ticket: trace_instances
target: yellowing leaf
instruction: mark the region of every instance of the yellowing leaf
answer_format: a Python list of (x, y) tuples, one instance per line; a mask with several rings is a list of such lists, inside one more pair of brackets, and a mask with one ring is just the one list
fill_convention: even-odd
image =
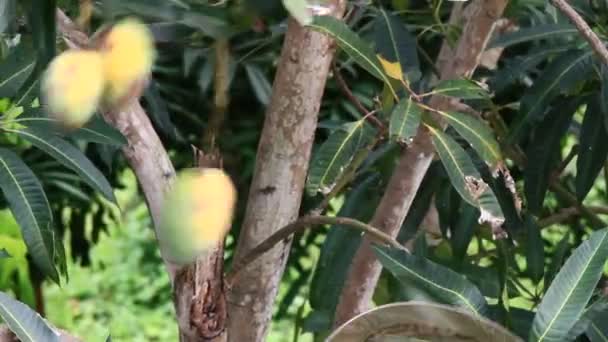
[(403, 74), (400, 62), (399, 61), (391, 62), (390, 62), (385, 59), (379, 54), (377, 54), (377, 56), (386, 74), (390, 77), (399, 80), (403, 81)]

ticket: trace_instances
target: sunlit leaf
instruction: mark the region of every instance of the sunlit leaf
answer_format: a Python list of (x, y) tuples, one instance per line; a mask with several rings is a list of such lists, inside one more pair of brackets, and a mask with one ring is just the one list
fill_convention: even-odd
[(39, 267), (41, 271), (55, 281), (59, 281), (57, 270), (55, 266), (55, 254), (53, 221), (50, 206), (44, 191), (38, 179), (22, 160), (14, 152), (0, 147), (0, 187), (16, 221), (20, 226), (23, 238), (35, 264)]
[(533, 322), (529, 341), (564, 341), (570, 330), (583, 314), (585, 308), (591, 296), (601, 277), (608, 255), (608, 228), (593, 232), (588, 239), (579, 245), (568, 259), (555, 278), (542, 300), (539, 306)]
[(10, 329), (17, 337), (21, 342), (39, 342), (43, 341), (54, 342), (60, 342), (60, 335), (54, 331), (40, 315), (26, 305), (14, 299), (0, 291), (0, 316)]

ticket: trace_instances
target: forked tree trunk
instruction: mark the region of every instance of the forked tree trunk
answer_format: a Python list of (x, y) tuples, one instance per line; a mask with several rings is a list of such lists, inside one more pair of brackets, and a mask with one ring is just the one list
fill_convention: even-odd
[[(454, 24), (463, 24), (463, 31), (457, 46), (453, 51), (446, 41), (442, 46), (437, 62), (442, 80), (463, 76), (471, 76), (477, 66), (497, 20), (501, 17), (508, 0), (475, 0), (469, 4), (460, 12), (462, 4), (456, 4), (450, 20)], [(403, 151), (379, 205), (370, 223), (391, 236), (396, 236), (408, 213), (420, 185), (434, 157), (434, 149), (429, 133), (421, 128), (412, 145)], [(374, 291), (382, 268), (371, 248), (371, 241), (365, 237), (351, 264), (336, 312), (334, 327), (339, 326), (370, 307)], [(443, 98), (434, 96), (430, 103), (432, 107), (444, 109), (450, 104)]]
[[(334, 49), (332, 41), (328, 36), (303, 27), (290, 18), (273, 86), (273, 90), (257, 152), (256, 164), (244, 222), (236, 249), (235, 260), (244, 255), (262, 241), (280, 228), (295, 220), (298, 216), (316, 128), (318, 114)], [(229, 341), (246, 342), (264, 341), (272, 315), (272, 309), (291, 244), (291, 239), (287, 239), (254, 261), (236, 277), (228, 294), (229, 316)], [(344, 10), (344, 0), (332, 0), (329, 5), (334, 7), (332, 15), (340, 18)]]

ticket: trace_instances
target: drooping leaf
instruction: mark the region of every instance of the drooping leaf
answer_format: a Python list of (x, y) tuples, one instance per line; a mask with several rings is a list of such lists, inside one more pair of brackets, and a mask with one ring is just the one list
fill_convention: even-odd
[(533, 86), (525, 92), (520, 101), (520, 109), (509, 135), (510, 141), (516, 141), (528, 131), (533, 124), (543, 118), (543, 114), (553, 99), (561, 93), (575, 88), (582, 81), (589, 79), (593, 72), (593, 53), (591, 49), (583, 50), (571, 50), (561, 54), (547, 66), (541, 75), (534, 82)]
[(578, 33), (577, 29), (573, 26), (569, 24), (544, 24), (531, 27), (520, 28), (516, 31), (502, 34), (491, 42), (488, 47), (489, 49), (497, 47), (507, 47), (516, 44), (554, 37), (562, 37), (565, 35), (574, 34)]
[(175, 125), (172, 121), (168, 110), (166, 101), (162, 96), (158, 88), (158, 84), (152, 80), (143, 94), (143, 98), (145, 101), (147, 111), (146, 112), (149, 116), (151, 120), (158, 129), (169, 137), (179, 141), (182, 139)]
[(60, 342), (59, 334), (55, 332), (47, 322), (36, 312), (24, 304), (14, 299), (0, 291), (0, 316), (7, 325), (10, 330), (23, 342), (38, 342), (42, 341), (55, 342)]
[(48, 276), (56, 282), (60, 280), (54, 263), (55, 257), (54, 234), (52, 215), (49, 203), (41, 184), (35, 175), (15, 153), (5, 148), (0, 148), (0, 187), (16, 221), (20, 226), (23, 238), (34, 262), (44, 274)]
[(525, 151), (527, 158), (530, 162), (526, 166), (524, 173), (524, 190), (527, 201), (528, 209), (533, 213), (538, 214), (542, 208), (545, 196), (549, 183), (549, 178), (551, 170), (555, 164), (559, 160), (560, 148), (560, 141), (566, 133), (571, 121), (572, 116), (578, 107), (580, 101), (573, 99), (558, 101), (542, 122), (536, 127)]
[[(374, 22), (376, 52), (378, 53), (380, 61), (384, 66), (384, 70), (387, 71), (394, 69), (394, 72), (386, 72), (390, 77), (412, 83), (418, 80), (421, 76), (419, 62), (417, 52), (417, 44), (416, 39), (407, 29), (397, 15), (389, 13), (383, 9), (381, 9)], [(395, 66), (387, 69), (386, 65)]]
[(105, 177), (83, 153), (73, 145), (51, 133), (34, 128), (26, 128), (19, 130), (5, 129), (5, 130), (16, 134), (27, 140), (35, 146), (52, 156), (63, 165), (79, 174), (86, 183), (101, 193), (110, 201), (116, 202), (111, 185)]
[(340, 129), (332, 133), (316, 152), (312, 159), (306, 186), (309, 193), (314, 194), (319, 191), (325, 193), (331, 190), (337, 180), (351, 161), (356, 152), (363, 146), (370, 141), (372, 134), (372, 128), (362, 119), (357, 121), (346, 124)]
[(255, 65), (250, 63), (246, 63), (245, 67), (249, 81), (253, 89), (257, 99), (264, 105), (267, 106), (270, 101), (270, 96), (272, 92), (272, 86), (268, 80), (266, 76), (259, 67)]
[(497, 199), (489, 185), (484, 182), (467, 153), (453, 138), (437, 129), (427, 126), (432, 135), (432, 139), (438, 154), (447, 172), (452, 184), (464, 200), (481, 210), (479, 223), (488, 222), (492, 227), (495, 230), (501, 226), (505, 219)]
[(540, 228), (536, 223), (532, 215), (526, 215), (524, 228), (527, 238), (525, 243), (526, 259), (526, 263), (527, 267), (526, 272), (531, 278), (536, 283), (540, 282), (544, 274), (545, 261), (544, 258), (544, 244), (541, 235)]
[(604, 118), (608, 113), (602, 113), (602, 99), (599, 91), (598, 94), (592, 97), (588, 102), (579, 136), (579, 153), (577, 157), (576, 170), (576, 194), (579, 201), (582, 202), (589, 192), (601, 170), (608, 155), (608, 134), (604, 125)]
[(440, 111), (439, 114), (445, 119), (447, 123), (457, 131), (471, 146), (490, 167), (493, 172), (503, 158), (500, 147), (491, 128), (484, 122), (470, 115), (456, 112), (446, 112)]
[(463, 276), (445, 267), (435, 263), (427, 259), (416, 256), (403, 251), (381, 246), (373, 246), (374, 251), (382, 265), (398, 279), (402, 282), (413, 286), (422, 291), (427, 292), (435, 298), (440, 299), (443, 304), (448, 304), (457, 306), (471, 312), (476, 316), (482, 316), (486, 314), (487, 310), (487, 304), (485, 299), (479, 290)]
[(547, 289), (553, 282), (554, 278), (561, 268), (567, 253), (570, 249), (570, 243), (569, 241), (570, 237), (570, 233), (566, 232), (555, 248), (553, 252), (553, 256), (547, 270), (545, 274), (544, 284), (544, 288)]
[(440, 82), (435, 87), (432, 92), (433, 94), (437, 94), (445, 96), (456, 97), (462, 99), (485, 99), (489, 98), (489, 95), (486, 89), (485, 89), (475, 82), (471, 80), (467, 79), (452, 79), (448, 80), (444, 80)]
[(392, 138), (399, 142), (409, 143), (416, 134), (420, 123), (422, 112), (421, 108), (410, 98), (404, 98), (394, 108), (391, 114), (389, 130), (391, 138)]
[(558, 273), (541, 302), (534, 319), (529, 341), (564, 341), (568, 333), (582, 315), (587, 304), (602, 274), (604, 266), (608, 257), (608, 228), (592, 232), (587, 240), (577, 247)]
[(390, 88), (392, 96), (396, 96), (396, 92), (392, 86), (390, 81), (387, 77), (379, 60), (376, 56), (373, 49), (354, 32), (342, 21), (330, 16), (317, 16), (309, 26), (314, 29), (327, 34), (334, 38), (339, 47), (347, 53), (355, 62), (372, 75), (385, 83)]

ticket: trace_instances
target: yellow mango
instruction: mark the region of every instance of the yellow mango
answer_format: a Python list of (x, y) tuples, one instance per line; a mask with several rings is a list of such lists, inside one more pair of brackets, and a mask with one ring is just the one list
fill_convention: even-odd
[(49, 116), (55, 118), (64, 128), (73, 129), (83, 126), (94, 114), (100, 102), (104, 89), (103, 59), (98, 52), (86, 50), (68, 50), (55, 57), (49, 64), (43, 75), (41, 83), (42, 100), (47, 109)]
[(237, 195), (236, 189), (230, 177), (222, 169), (208, 168), (204, 169), (188, 169), (180, 172), (174, 182), (170, 191), (166, 194), (162, 211), (161, 221), (157, 232), (163, 257), (174, 263), (182, 265), (191, 263), (200, 255), (224, 239), (231, 227)]

